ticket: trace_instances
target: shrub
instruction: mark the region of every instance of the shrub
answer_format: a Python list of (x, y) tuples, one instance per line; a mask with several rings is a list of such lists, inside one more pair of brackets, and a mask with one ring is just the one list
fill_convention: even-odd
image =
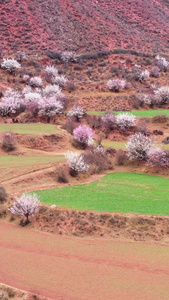
[(139, 132), (145, 135), (145, 136), (148, 135), (147, 124), (147, 119), (145, 118), (141, 118), (138, 122), (136, 127), (135, 128), (135, 132), (139, 133), (137, 132)]
[(159, 67), (155, 66), (151, 68), (153, 69), (150, 70), (150, 75), (151, 77), (155, 77), (155, 78), (159, 77), (160, 73), (160, 71)]
[(84, 117), (86, 113), (80, 105), (77, 104), (76, 103), (68, 113), (67, 116), (70, 117), (74, 117), (77, 122), (79, 122), (81, 118), (82, 118)]
[(41, 77), (35, 76), (33, 77), (29, 80), (29, 84), (34, 87), (41, 87), (43, 85)]
[(93, 134), (94, 134), (93, 130), (89, 127), (85, 125), (81, 125), (79, 126), (73, 130), (73, 134), (74, 138), (81, 146), (85, 148), (86, 146), (90, 146), (93, 145)]
[(83, 173), (87, 172), (90, 166), (89, 164), (85, 162), (83, 154), (74, 153), (70, 151), (68, 151), (65, 157), (66, 157), (70, 169), (69, 171), (71, 176), (76, 177), (79, 172)]
[(59, 87), (64, 87), (68, 81), (68, 79), (63, 75), (60, 76), (58, 75), (54, 77), (52, 77), (51, 83), (54, 84), (61, 86)]
[(98, 129), (101, 128), (102, 122), (101, 123), (101, 118), (100, 116), (92, 115), (87, 115), (86, 118), (87, 122), (93, 129), (98, 128)]
[(156, 58), (156, 63), (160, 70), (167, 71), (169, 68), (169, 62), (163, 57), (159, 55), (157, 55)]
[(150, 72), (147, 70), (142, 71), (139, 75), (138, 78), (138, 79), (141, 83), (142, 82), (150, 77)]
[(152, 122), (155, 123), (164, 123), (168, 122), (168, 116), (166, 115), (159, 115), (152, 117)]
[(48, 85), (43, 89), (42, 94), (43, 92), (43, 96), (52, 96), (56, 94), (60, 94), (61, 92), (61, 88), (57, 85)]
[(57, 69), (53, 66), (46, 66), (44, 74), (45, 80), (50, 83), (53, 83), (53, 81), (56, 75), (57, 77), (58, 75), (58, 69)]
[(66, 130), (71, 134), (73, 134), (73, 130), (77, 127), (76, 121), (75, 123), (71, 118), (68, 118), (66, 122), (62, 127), (62, 128)]
[(9, 58), (5, 59), (4, 57), (2, 64), (1, 62), (1, 67), (7, 70), (11, 73), (15, 71), (16, 69), (20, 69), (21, 67), (21, 65), (14, 59), (7, 59)]
[(147, 94), (139, 94), (138, 97), (140, 101), (140, 104), (143, 105), (150, 105), (151, 103), (151, 95)]
[(61, 167), (59, 167), (57, 171), (57, 181), (61, 183), (68, 183), (67, 173), (67, 169), (66, 171), (65, 166)]
[(114, 114), (110, 112), (105, 113), (107, 114), (102, 115), (102, 117), (101, 118), (103, 127), (107, 130), (110, 131), (116, 128), (117, 126), (116, 122), (116, 118)]
[(169, 103), (169, 86), (163, 86), (161, 87), (156, 90), (155, 91), (156, 96), (159, 97), (159, 101), (162, 105), (163, 104)]
[(123, 113), (119, 114), (116, 118), (116, 122), (118, 127), (120, 127), (120, 129), (125, 130), (129, 129), (130, 128), (135, 126), (136, 122), (136, 118), (135, 116), (128, 113)]
[(166, 168), (168, 168), (169, 166), (169, 151), (164, 150), (159, 148), (154, 148), (156, 149), (150, 149), (147, 154), (147, 162), (146, 164), (153, 167)]
[(100, 146), (98, 146), (94, 148), (89, 152), (84, 154), (84, 158), (85, 162), (91, 166), (91, 173), (99, 173), (103, 171), (108, 169), (112, 169), (113, 168), (112, 163), (103, 147), (99, 145)]
[(127, 154), (130, 160), (144, 160), (148, 157), (147, 156), (148, 151), (154, 147), (154, 139), (145, 135), (141, 133), (135, 133), (134, 135), (130, 136), (129, 141), (128, 141), (126, 146), (127, 152)]
[(75, 82), (71, 81), (70, 83), (70, 80), (67, 84), (67, 91), (70, 93), (74, 91), (75, 89), (76, 91), (77, 84)]
[(6, 191), (4, 187), (0, 185), (0, 204), (1, 204), (7, 201), (7, 195)]
[(75, 53), (72, 51), (65, 51), (61, 54), (61, 58), (63, 62), (65, 62), (74, 61), (75, 59)]
[(25, 52), (19, 51), (16, 53), (16, 59), (21, 62), (22, 61), (26, 59), (26, 55)]
[(113, 91), (115, 92), (119, 92), (121, 90), (125, 89), (126, 85), (126, 80), (122, 79), (115, 79), (111, 80), (111, 78), (107, 83), (108, 88)]
[(117, 165), (121, 166), (126, 164), (128, 158), (126, 153), (127, 152), (121, 149), (119, 149), (116, 154), (116, 161)]
[(1, 145), (2, 149), (6, 151), (7, 152), (9, 152), (15, 150), (16, 147), (14, 138), (12, 134), (13, 133), (8, 132), (3, 135)]
[(54, 76), (58, 75), (58, 69), (57, 69), (53, 66), (49, 65), (51, 66), (46, 66), (45, 69), (45, 73), (46, 73), (50, 76), (56, 77)]
[(29, 223), (29, 216), (32, 216), (38, 212), (40, 203), (39, 199), (37, 194), (33, 193), (34, 194), (27, 194), (25, 193), (20, 196), (20, 197), (15, 200), (12, 207), (8, 209), (10, 210), (10, 212), (16, 215), (25, 216), (26, 218), (26, 224)]

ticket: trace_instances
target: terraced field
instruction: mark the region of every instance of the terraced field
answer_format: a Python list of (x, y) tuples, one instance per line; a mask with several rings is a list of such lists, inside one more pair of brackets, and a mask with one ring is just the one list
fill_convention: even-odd
[(24, 134), (53, 134), (58, 132), (59, 131), (56, 127), (55, 125), (49, 124), (29, 124), (15, 124), (11, 123), (13, 124), (0, 124), (0, 132), (10, 132)]
[(31, 166), (47, 164), (53, 163), (60, 162), (65, 160), (64, 156), (58, 156), (54, 155), (56, 156), (0, 156), (0, 169), (20, 167)]
[[(135, 115), (137, 117), (153, 117), (159, 115), (165, 115), (169, 116), (169, 110), (165, 109), (160, 109), (162, 110), (147, 110), (133, 111), (135, 110), (128, 112), (131, 114)], [(94, 111), (92, 112), (88, 112), (89, 115), (100, 115), (105, 114), (105, 112), (99, 111)], [(117, 115), (123, 113), (121, 112), (114, 112), (116, 116)]]
[(88, 184), (69, 186), (41, 191), (37, 191), (40, 197), (42, 202), (49, 204), (54, 204), (61, 207), (84, 210), (114, 212), (132, 213), (153, 214), (158, 214), (169, 215), (169, 178), (166, 178), (158, 176), (143, 174), (136, 174), (125, 172), (127, 173), (114, 173), (108, 174), (99, 180)]

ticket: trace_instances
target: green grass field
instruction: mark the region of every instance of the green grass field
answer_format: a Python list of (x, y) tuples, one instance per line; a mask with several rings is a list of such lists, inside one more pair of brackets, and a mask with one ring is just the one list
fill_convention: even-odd
[(103, 178), (97, 181), (87, 184), (71, 186), (67, 186), (62, 188), (56, 188), (48, 190), (38, 191), (36, 193), (40, 196), (41, 202), (48, 204), (54, 204), (60, 207), (83, 210), (103, 212), (112, 212), (133, 213), (169, 215), (169, 178), (151, 175), (129, 173), (125, 173), (113, 173), (105, 175)]
[[(125, 149), (125, 147), (127, 143), (128, 142), (124, 142), (110, 141), (104, 141), (103, 140), (102, 145), (106, 147), (111, 147), (117, 149)], [(168, 150), (169, 150), (169, 143), (168, 145), (162, 144), (157, 144), (156, 146), (163, 149)]]
[[(169, 116), (169, 110), (162, 109), (164, 110), (148, 110), (132, 111), (128, 112), (136, 116), (137, 117), (153, 117), (157, 115), (165, 115)], [(101, 115), (105, 113), (106, 112), (102, 112), (96, 111), (98, 112), (86, 112), (90, 115)], [(114, 112), (116, 116), (117, 115), (121, 113), (124, 113), (122, 112)]]
[(0, 169), (9, 168), (21, 167), (38, 165), (54, 163), (60, 162), (65, 160), (64, 156), (0, 156)]
[(11, 132), (25, 134), (53, 134), (58, 132), (58, 129), (56, 129), (56, 126), (51, 124), (36, 124), (38, 123), (32, 124), (15, 124), (11, 123), (13, 124), (0, 124), (0, 132)]

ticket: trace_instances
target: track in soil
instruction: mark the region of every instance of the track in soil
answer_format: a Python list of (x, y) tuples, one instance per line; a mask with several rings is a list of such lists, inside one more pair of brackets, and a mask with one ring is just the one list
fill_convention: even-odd
[(169, 300), (169, 248), (165, 246), (142, 243), (122, 243), (101, 239), (86, 239), (62, 237), (46, 233), (39, 232), (29, 228), (21, 228), (17, 226), (0, 221), (0, 282), (35, 293), (58, 300), (115, 300), (130, 299), (137, 300), (141, 299), (148, 300)]

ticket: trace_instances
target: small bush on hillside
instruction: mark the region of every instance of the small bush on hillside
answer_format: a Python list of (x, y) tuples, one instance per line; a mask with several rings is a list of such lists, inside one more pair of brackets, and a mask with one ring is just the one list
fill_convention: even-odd
[(12, 151), (16, 149), (16, 146), (14, 138), (12, 134), (13, 133), (8, 132), (4, 134), (2, 138), (1, 145), (2, 149), (6, 151), (7, 152), (8, 152)]
[(0, 204), (1, 204), (7, 201), (7, 195), (6, 191), (4, 187), (0, 185)]
[(63, 167), (59, 167), (57, 170), (57, 181), (61, 183), (68, 183), (67, 172), (67, 171), (64, 165)]
[(163, 86), (161, 87), (156, 90), (155, 91), (156, 96), (160, 99), (159, 100), (160, 104), (164, 104), (169, 103), (169, 86)]
[(74, 91), (75, 89), (76, 91), (77, 84), (75, 82), (71, 81), (70, 80), (67, 84), (67, 91), (70, 93)]
[(147, 156), (147, 162), (146, 164), (153, 167), (164, 168), (168, 168), (169, 166), (169, 151), (164, 150), (159, 148), (154, 148), (156, 149), (152, 149), (148, 151)]
[(151, 103), (151, 96), (153, 95), (147, 94), (139, 94), (138, 96), (141, 106), (144, 105), (142, 106), (146, 105), (150, 105)]
[(100, 116), (91, 115), (87, 115), (86, 118), (87, 122), (90, 126), (91, 127), (93, 128), (91, 129), (97, 129), (101, 128), (102, 123), (101, 118)]
[(112, 161), (109, 158), (106, 152), (102, 146), (98, 146), (94, 148), (91, 151), (84, 154), (84, 158), (85, 162), (91, 166), (91, 172), (92, 174), (96, 173), (100, 173), (104, 171), (104, 170), (113, 169)]
[(74, 129), (77, 127), (77, 123), (73, 120), (70, 118), (69, 117), (66, 121), (66, 123), (62, 125), (62, 128), (66, 130), (71, 134), (73, 134)]
[(157, 55), (156, 58), (156, 63), (160, 70), (165, 71), (169, 70), (169, 62), (163, 57), (159, 55)]
[(151, 150), (154, 146), (154, 139), (145, 135), (141, 133), (135, 133), (134, 135), (130, 136), (129, 140), (126, 145), (127, 154), (130, 160), (144, 160), (147, 158), (147, 154), (149, 150)]
[(119, 92), (124, 89), (125, 89), (127, 81), (126, 83), (126, 80), (122, 79), (115, 79), (111, 80), (111, 78), (107, 83), (108, 88), (113, 91), (115, 92)]
[(26, 59), (26, 53), (21, 51), (18, 51), (16, 54), (16, 60), (21, 62)]
[(62, 75), (60, 76), (58, 75), (52, 78), (52, 82), (50, 83), (58, 85), (61, 87), (63, 87), (67, 84), (68, 80), (66, 77), (67, 76)]
[(147, 70), (142, 71), (139, 75), (138, 78), (138, 79), (141, 83), (142, 82), (144, 81), (150, 77), (150, 72)]
[(74, 61), (75, 59), (75, 52), (71, 51), (64, 51), (63, 53), (62, 51), (61, 57), (62, 61), (68, 63), (70, 61)]
[(11, 73), (15, 71), (16, 69), (20, 69), (21, 67), (21, 65), (14, 59), (7, 59), (9, 58), (5, 59), (4, 57), (2, 64), (1, 62), (1, 67), (7, 70)]
[(169, 119), (167, 115), (159, 115), (152, 117), (152, 122), (155, 123), (164, 123), (168, 122)]
[(41, 87), (43, 85), (41, 77), (35, 76), (36, 77), (32, 77), (29, 81), (29, 85), (33, 86), (34, 87)]
[(125, 165), (128, 159), (126, 152), (127, 151), (125, 151), (121, 149), (119, 149), (116, 154), (116, 164), (120, 166), (121, 166)]
[(103, 117), (101, 117), (103, 128), (104, 128), (109, 131), (110, 131), (116, 128), (117, 126), (116, 121), (116, 117), (113, 113), (109, 112), (107, 113), (101, 116)]
[(146, 118), (143, 118), (139, 120), (137, 124), (137, 126), (136, 126), (134, 131), (136, 132), (134, 133), (141, 133), (145, 135), (146, 137), (148, 135), (147, 122)]
[(46, 66), (45, 69), (45, 73), (46, 73), (51, 76), (56, 77), (54, 76), (58, 75), (58, 68), (57, 70), (54, 66), (48, 65), (50, 66)]
[(43, 96), (48, 97), (53, 96), (57, 94), (60, 94), (61, 92), (61, 88), (57, 85), (47, 85), (42, 91)]
[(152, 69), (150, 71), (150, 76), (153, 77), (158, 78), (160, 74), (160, 68), (156, 66), (152, 67)]

